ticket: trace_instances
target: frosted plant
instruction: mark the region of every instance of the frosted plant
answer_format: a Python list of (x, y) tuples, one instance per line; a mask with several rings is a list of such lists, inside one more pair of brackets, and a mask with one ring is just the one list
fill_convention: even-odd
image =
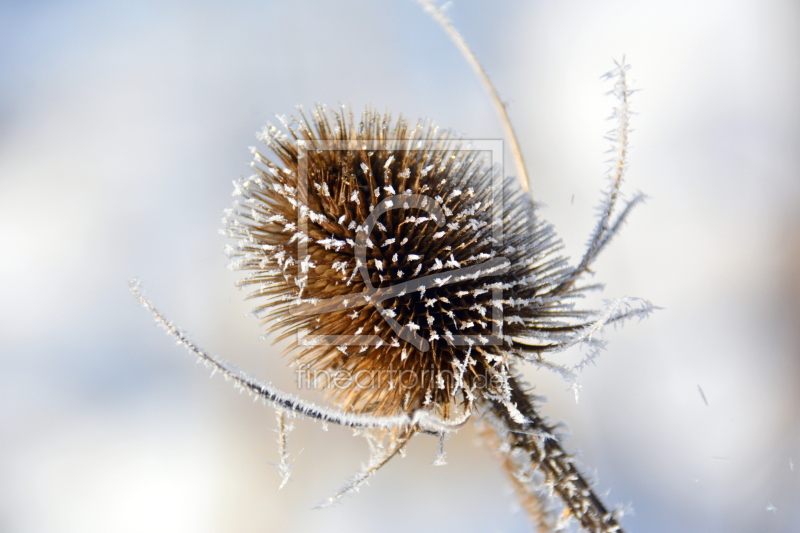
[[(605, 326), (648, 314), (653, 308), (648, 302), (627, 297), (607, 302), (602, 309), (580, 309), (576, 302), (600, 285), (583, 283), (584, 276), (643, 195), (621, 202), (620, 191), (626, 169), (631, 94), (624, 60), (607, 75), (614, 83), (616, 128), (608, 135), (613, 147), (609, 181), (600, 204), (598, 220), (582, 259), (574, 266), (559, 253), (563, 246), (550, 225), (539, 218), (527, 190), (527, 177), (517, 141), (501, 101), (477, 60), (442, 12), (427, 1), (421, 4), (445, 28), (484, 82), (498, 108), (511, 143), (519, 178), (503, 177), (482, 152), (427, 121), (412, 123), (367, 109), (358, 119), (346, 107), (336, 111), (320, 105), (264, 129), (259, 137), (275, 156), (270, 158), (253, 149), (255, 174), (235, 183), (236, 204), (225, 216), (223, 232), (236, 241), (228, 250), (232, 268), (246, 273), (239, 283), (259, 302), (255, 312), (278, 338), (295, 338), (289, 349), (300, 373), (326, 392), (330, 406), (317, 405), (278, 390), (198, 348), (144, 297), (135, 281), (132, 292), (168, 332), (207, 365), (277, 409), (280, 487), (286, 484), (292, 467), (287, 450), (288, 417), (298, 416), (352, 428), (369, 442), (370, 459), (365, 468), (320, 506), (326, 506), (358, 488), (392, 458), (403, 453), (410, 439), (421, 432), (441, 439), (435, 464), (445, 464), (444, 439), (474, 417), (539, 532), (563, 530), (573, 521), (589, 532), (621, 531), (618, 511), (609, 511), (564, 448), (558, 427), (539, 414), (537, 399), (519, 377), (519, 366), (528, 363), (554, 370), (575, 385), (576, 373), (604, 347), (600, 334)], [(568, 366), (558, 361), (558, 353), (580, 344), (587, 350), (581, 362)]]
[(281, 482), (277, 490), (282, 489), (289, 481), (293, 465), (289, 460), (287, 441), (288, 435), (293, 428), (293, 424), (286, 424), (286, 411), (279, 409), (276, 410), (277, 430), (276, 428), (277, 436), (278, 449), (280, 460), (275, 466), (276, 466), (281, 477)]

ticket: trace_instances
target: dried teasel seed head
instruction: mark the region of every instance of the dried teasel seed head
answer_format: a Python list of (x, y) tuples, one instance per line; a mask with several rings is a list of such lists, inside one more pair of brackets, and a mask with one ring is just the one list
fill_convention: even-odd
[[(564, 531), (573, 518), (585, 532), (621, 532), (620, 512), (608, 509), (563, 445), (560, 429), (539, 413), (538, 400), (518, 373), (518, 362), (528, 362), (560, 372), (576, 386), (575, 372), (594, 359), (603, 346), (603, 326), (646, 315), (655, 308), (648, 302), (627, 297), (607, 302), (598, 310), (577, 310), (573, 302), (595, 286), (581, 281), (644, 195), (623, 199), (620, 189), (626, 175), (631, 94), (624, 57), (606, 77), (614, 81), (616, 127), (609, 135), (613, 154), (597, 221), (582, 258), (572, 267), (558, 252), (562, 246), (549, 225), (538, 219), (527, 189), (527, 175), (520, 147), (502, 100), (479, 62), (442, 10), (428, 0), (417, 0), (454, 42), (486, 88), (504, 126), (520, 180), (504, 177), (476, 143), (472, 146), (425, 121), (413, 123), (368, 109), (357, 121), (345, 107), (339, 114), (318, 105), (308, 117), (281, 119), (283, 128), (268, 127), (260, 136), (275, 156), (271, 159), (253, 149), (255, 174), (234, 184), (238, 201), (225, 217), (223, 232), (238, 241), (228, 248), (232, 267), (247, 273), (240, 282), (259, 303), (255, 313), (280, 337), (295, 337), (289, 348), (305, 382), (324, 388), (337, 407), (320, 406), (274, 388), (198, 347), (145, 297), (134, 279), (130, 291), (166, 331), (200, 360), (277, 410), (281, 487), (290, 479), (286, 414), (352, 427), (368, 439), (370, 462), (321, 506), (327, 506), (356, 490), (392, 458), (402, 453), (417, 432), (440, 436), (436, 465), (444, 462), (443, 440), (476, 413), (479, 432), (500, 461), (537, 531)], [(571, 368), (544, 357), (580, 343), (591, 350)], [(502, 160), (496, 144), (488, 153)]]
[[(353, 114), (315, 107), (309, 120), (301, 110), (300, 119), (283, 120), (283, 131), (270, 126), (260, 136), (274, 154), (272, 161), (254, 149), (256, 174), (235, 184), (235, 195), (241, 197), (226, 216), (224, 232), (239, 241), (228, 248), (232, 267), (248, 274), (238, 283), (260, 302), (255, 312), (281, 337), (296, 336), (291, 351), (305, 378), (326, 389), (339, 408), (320, 406), (283, 392), (199, 348), (143, 295), (136, 280), (131, 283), (132, 293), (166, 331), (204, 363), (279, 410), (280, 473), (285, 484), (291, 467), (285, 445), (289, 427), (284, 423), (283, 412), (358, 429), (369, 439), (371, 452), (370, 463), (322, 506), (330, 505), (356, 489), (403, 449), (416, 432), (431, 433), (443, 439), (477, 412), (480, 431), (506, 471), (538, 531), (562, 531), (574, 518), (585, 531), (620, 532), (619, 512), (608, 510), (561, 443), (559, 428), (538, 413), (538, 401), (521, 378), (516, 365), (525, 361), (554, 370), (570, 379), (603, 348), (602, 332), (605, 325), (647, 315), (655, 308), (647, 301), (631, 298), (608, 301), (598, 310), (576, 310), (573, 301), (599, 285), (583, 285), (581, 280), (644, 196), (640, 193), (624, 201), (620, 192), (627, 166), (630, 90), (624, 58), (606, 77), (614, 79), (616, 127), (608, 138), (614, 144), (608, 186), (600, 203), (598, 219), (582, 258), (574, 267), (558, 254), (561, 245), (550, 226), (536, 217), (534, 205), (518, 181), (504, 177), (479, 150), (422, 120), (413, 125), (367, 109), (356, 125)], [(444, 15), (427, 0), (419, 0), (456, 42), (479, 73), (499, 107), (503, 104), (469, 49)], [(580, 343), (591, 351), (571, 368), (544, 357)], [(518, 143), (504, 113), (521, 176), (525, 175)]]
[(308, 117), (283, 121), (284, 130), (268, 126), (260, 137), (276, 156), (272, 160), (254, 150), (256, 174), (235, 184), (238, 202), (225, 219), (225, 233), (239, 241), (228, 249), (232, 268), (248, 273), (238, 284), (251, 290), (250, 297), (260, 301), (255, 313), (282, 338), (297, 335), (291, 347), (295, 363), (327, 391), (333, 402), (350, 411), (389, 415), (425, 408), (446, 417), (484, 397), (507, 397), (508, 378), (517, 360), (542, 361), (541, 354), (569, 345), (580, 332), (586, 315), (573, 310), (569, 302), (583, 290), (566, 283), (572, 271), (557, 252), (561, 245), (548, 224), (536, 218), (532, 201), (513, 178), (502, 178), (479, 151), (469, 149), (450, 134), (423, 120), (414, 124), (367, 109), (357, 122), (343, 107), (341, 114), (318, 105)]

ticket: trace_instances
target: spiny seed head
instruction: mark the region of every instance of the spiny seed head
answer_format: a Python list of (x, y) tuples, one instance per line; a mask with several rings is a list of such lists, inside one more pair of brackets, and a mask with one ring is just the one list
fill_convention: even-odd
[(270, 126), (260, 136), (277, 158), (270, 160), (254, 149), (256, 174), (237, 183), (235, 194), (242, 197), (225, 219), (226, 233), (239, 241), (229, 249), (233, 267), (249, 274), (238, 283), (251, 289), (250, 297), (261, 301), (255, 312), (282, 338), (297, 335), (292, 346), (295, 362), (325, 388), (336, 403), (349, 410), (392, 415), (425, 407), (447, 416), (458, 406), (488, 395), (504, 396), (508, 373), (517, 360), (534, 358), (567, 342), (580, 315), (565, 304), (581, 290), (564, 286), (570, 270), (555, 251), (561, 246), (548, 225), (536, 219), (533, 204), (514, 179), (502, 178), (481, 152), (465, 147), (449, 133), (423, 121), (412, 124), (368, 109), (356, 123), (351, 113), (336, 113), (318, 105), (309, 118), (283, 120), (285, 132)]

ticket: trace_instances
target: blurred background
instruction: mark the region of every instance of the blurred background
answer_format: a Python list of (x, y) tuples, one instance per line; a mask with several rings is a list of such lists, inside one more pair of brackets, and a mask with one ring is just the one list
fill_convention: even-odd
[[(157, 306), (205, 348), (290, 391), (296, 391), (291, 370), (251, 316), (222, 250), (227, 241), (217, 233), (224, 210), (232, 204), (231, 181), (247, 174), (254, 133), (275, 116), (318, 102), (384, 109), (412, 118), (426, 117), (471, 138), (502, 138), (502, 129), (482, 88), (443, 32), (411, 1), (151, 1), (0, 1), (0, 532), (433, 531), (524, 532), (528, 527), (500, 470), (469, 426), (447, 441), (448, 466), (432, 467), (437, 441), (423, 436), (412, 442), (407, 458), (394, 460), (358, 494), (332, 509), (313, 511), (367, 460), (367, 445), (343, 429), (298, 420), (288, 442), (296, 464), (292, 481), (279, 493), (274, 413), (214, 376), (161, 331), (128, 293), (127, 281), (136, 275)], [(796, 0), (588, 1), (461, 1), (448, 11), (509, 104), (544, 217), (554, 223), (573, 259), (579, 257), (593, 224), (608, 148), (609, 83), (599, 78), (625, 53), (637, 89), (627, 192), (641, 190), (651, 196), (596, 265), (596, 280), (608, 283), (604, 297), (640, 296), (664, 308), (649, 319), (607, 332), (609, 350), (581, 375), (582, 395), (577, 405), (565, 381), (542, 370), (525, 374), (549, 400), (545, 413), (570, 425), (569, 449), (579, 450), (609, 503), (633, 506), (624, 522), (630, 532), (787, 532), (800, 530), (800, 134), (800, 5)]]

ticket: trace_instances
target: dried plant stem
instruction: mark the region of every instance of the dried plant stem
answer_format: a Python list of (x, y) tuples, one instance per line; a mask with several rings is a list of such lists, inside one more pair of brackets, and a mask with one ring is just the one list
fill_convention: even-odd
[[(484, 399), (487, 403), (484, 423), (486, 432), (494, 432), (495, 436), (489, 438), (489, 443), (501, 457), (501, 463), (507, 472), (527, 512), (539, 531), (551, 531), (559, 529), (563, 520), (574, 517), (583, 529), (595, 533), (623, 532), (616, 513), (608, 510), (595, 493), (590, 483), (578, 470), (574, 462), (574, 458), (563, 449), (554, 426), (549, 424), (538, 414), (532, 398), (516, 378), (509, 376), (510, 400), (527, 420), (521, 424), (511, 414), (502, 400)], [(545, 502), (553, 492), (564, 507), (560, 517), (545, 508)]]
[(535, 526), (538, 533), (549, 533), (552, 529), (547, 522), (547, 513), (544, 507), (544, 503), (541, 498), (530, 490), (529, 483), (516, 474), (517, 467), (509, 454), (504, 452), (503, 443), (497, 434), (487, 422), (481, 420), (476, 426), (483, 443), (491, 450), (507, 474), (522, 506)]
[(280, 408), (276, 410), (278, 453), (279, 451), (280, 462), (276, 465), (281, 477), (281, 482), (278, 488), (279, 491), (288, 483), (293, 465), (290, 463), (287, 445), (287, 438), (288, 434), (293, 428), (292, 424), (287, 425), (285, 420), (286, 416), (286, 412)]
[(529, 192), (529, 179), (518, 140), (507, 112), (506, 105), (502, 100), (483, 67), (467, 44), (463, 37), (441, 9), (428, 0), (416, 0), (426, 12), (439, 24), (454, 43), (480, 80), (489, 94), (501, 121), (511, 146), (511, 150), (521, 187), (525, 192)]

